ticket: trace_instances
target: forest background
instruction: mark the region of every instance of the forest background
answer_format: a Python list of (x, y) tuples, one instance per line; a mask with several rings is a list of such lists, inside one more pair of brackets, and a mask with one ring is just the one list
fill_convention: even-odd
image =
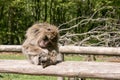
[(22, 44), (24, 40), (25, 36), (24, 37), (25, 32), (30, 26), (36, 22), (47, 22), (55, 25), (59, 27), (60, 33), (60, 38), (59, 43), (63, 45), (74, 44), (72, 45), (85, 46), (109, 46), (116, 47), (120, 46), (120, 0), (0, 0), (0, 44), (8, 45), (6, 44), (13, 45), (11, 44), (17, 45)]

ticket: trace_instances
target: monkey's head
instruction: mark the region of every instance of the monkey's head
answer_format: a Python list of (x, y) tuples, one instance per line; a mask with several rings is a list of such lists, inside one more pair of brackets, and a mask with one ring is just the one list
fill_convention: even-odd
[(46, 48), (52, 46), (54, 45), (52, 44), (56, 45), (58, 41), (59, 32), (57, 27), (53, 25), (51, 25), (47, 23), (37, 23), (39, 24), (34, 24), (32, 27), (27, 30), (26, 37), (29, 39), (31, 39), (31, 43), (35, 45), (37, 45), (43, 48)]

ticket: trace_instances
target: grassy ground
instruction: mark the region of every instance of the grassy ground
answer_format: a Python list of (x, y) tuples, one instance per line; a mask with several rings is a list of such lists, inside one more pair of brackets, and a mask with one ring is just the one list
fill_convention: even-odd
[[(13, 53), (15, 54), (7, 53), (0, 53), (0, 59), (15, 59), (19, 60), (26, 59), (24, 55), (20, 53)], [(71, 61), (80, 61), (84, 59), (81, 55), (66, 55), (65, 58), (65, 60), (69, 61), (73, 60)]]
[[(57, 80), (57, 77), (49, 76), (36, 76), (28, 75), (14, 74), (0, 73), (0, 80)], [(0, 59), (15, 59), (20, 60), (25, 59), (24, 55), (20, 54), (15, 54), (17, 53), (13, 54), (9, 54), (4, 53), (0, 54)], [(65, 60), (72, 61), (70, 60), (75, 61), (79, 61), (83, 60), (83, 57), (82, 57), (78, 55), (70, 56), (72, 55), (67, 55), (66, 57), (65, 55)]]

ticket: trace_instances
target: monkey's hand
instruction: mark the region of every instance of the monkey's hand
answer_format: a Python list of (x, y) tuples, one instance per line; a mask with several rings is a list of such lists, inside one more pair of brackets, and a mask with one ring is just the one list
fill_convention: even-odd
[(49, 61), (49, 51), (46, 49), (41, 49), (43, 50), (41, 54), (39, 54), (39, 61), (44, 68), (44, 64)]
[(48, 53), (49, 54), (45, 56), (40, 59), (44, 61), (41, 62), (41, 64), (43, 67), (44, 68), (50, 65), (54, 65), (63, 61), (63, 59), (62, 54), (55, 50), (52, 50), (52, 51)]
[(48, 50), (47, 49), (43, 49), (37, 46), (32, 45), (28, 44), (30, 45), (26, 45), (22, 46), (22, 50), (24, 54), (28, 55), (35, 56), (43, 54), (48, 54)]
[(40, 53), (38, 50), (38, 54), (37, 52), (35, 56), (34, 52), (31, 52), (33, 55), (30, 54), (30, 60), (33, 64), (38, 65), (40, 65), (48, 60), (48, 50), (42, 49), (41, 48)]
[(59, 63), (59, 62), (63, 61), (62, 56), (63, 55), (55, 50), (53, 50), (50, 55), (50, 60), (51, 60), (53, 64)]

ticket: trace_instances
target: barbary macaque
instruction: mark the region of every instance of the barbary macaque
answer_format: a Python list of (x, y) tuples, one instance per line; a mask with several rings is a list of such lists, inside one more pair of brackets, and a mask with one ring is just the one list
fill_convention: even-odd
[(26, 35), (26, 39), (22, 46), (22, 52), (26, 55), (28, 59), (32, 64), (41, 65), (43, 66), (43, 68), (48, 66), (51, 65), (55, 64), (62, 61), (62, 55), (59, 53), (58, 46), (59, 31), (57, 27), (53, 25), (46, 23), (37, 23), (35, 24), (27, 30)]

